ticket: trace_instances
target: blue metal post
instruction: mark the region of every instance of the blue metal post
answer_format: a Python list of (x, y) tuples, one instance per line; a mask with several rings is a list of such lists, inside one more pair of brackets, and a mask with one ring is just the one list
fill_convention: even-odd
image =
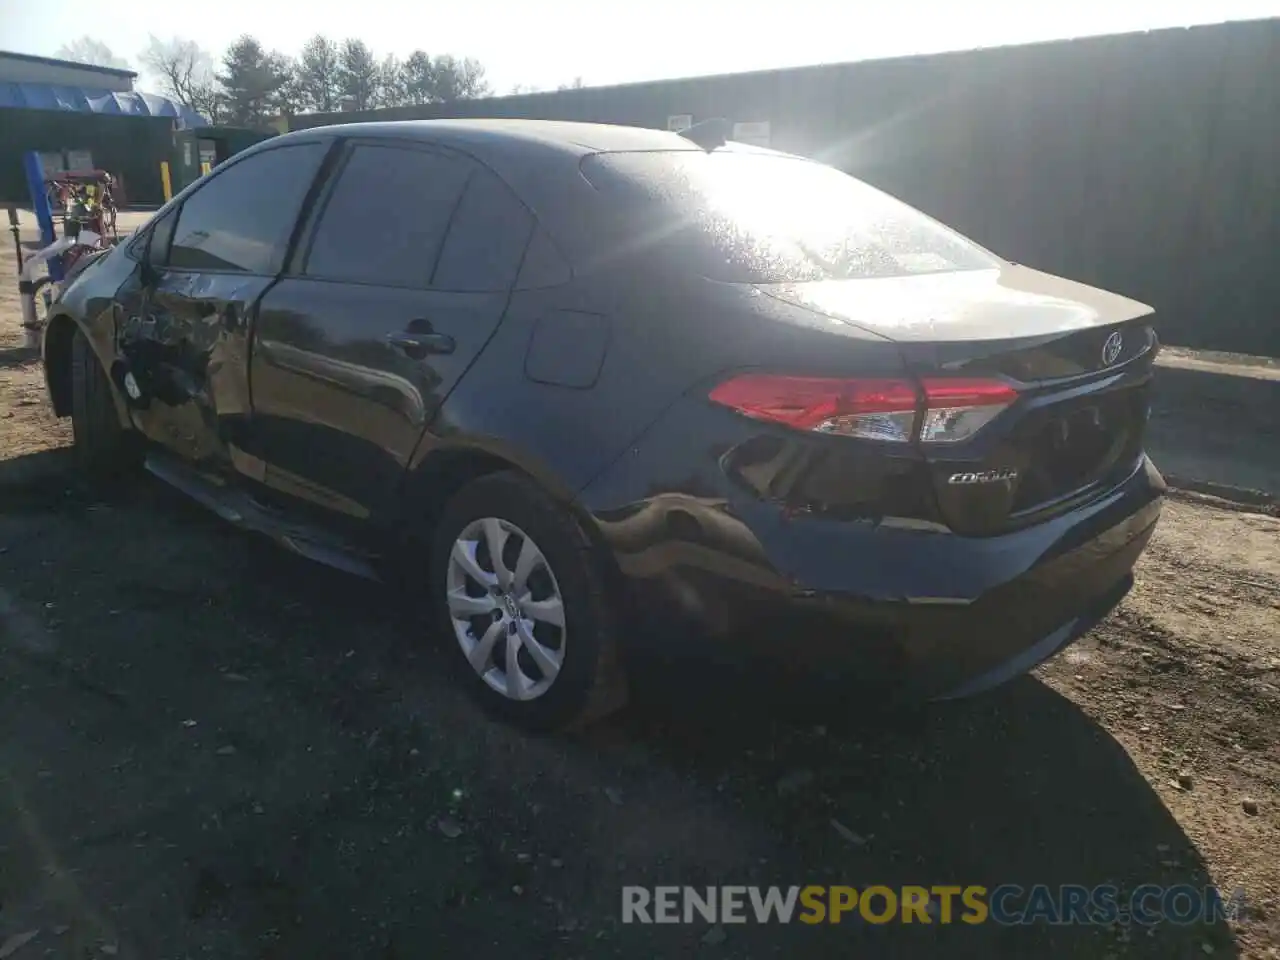
[[(52, 244), (57, 238), (54, 226), (52, 210), (48, 200), (43, 169), (38, 151), (28, 151), (23, 156), (24, 169), (32, 202), (32, 208), (40, 228), (42, 245)], [(54, 257), (47, 261), (47, 268), (49, 275), (54, 282), (60, 282), (64, 275), (61, 257)]]

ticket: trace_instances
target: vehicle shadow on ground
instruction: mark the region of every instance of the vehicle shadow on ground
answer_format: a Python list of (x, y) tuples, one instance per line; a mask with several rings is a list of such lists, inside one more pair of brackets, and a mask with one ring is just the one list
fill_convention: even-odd
[[(1201, 856), (1119, 744), (1077, 706), (1032, 677), (976, 701), (911, 709), (858, 708), (841, 686), (803, 674), (779, 675), (776, 671), (695, 656), (681, 660), (634, 663), (631, 703), (619, 716), (578, 737), (561, 737), (538, 745), (603, 783), (621, 782), (642, 796), (654, 776), (678, 782), (690, 803), (724, 804), (752, 846), (770, 851), (766, 860), (718, 873), (711, 863), (736, 861), (722, 839), (706, 838), (706, 856), (658, 811), (628, 823), (618, 845), (667, 849), (689, 842), (689, 854), (637, 878), (615, 879), (613, 847), (588, 850), (592, 885), (618, 883), (907, 885), (1036, 886), (1116, 887), (1121, 908), (1142, 884), (1185, 885), (1199, 892), (1212, 883)], [(1070, 926), (1035, 923), (1021, 929), (956, 924), (932, 929), (862, 925), (856, 938), (871, 947), (892, 941), (902, 956), (958, 955), (1104, 958), (1110, 954), (1156, 958), (1204, 956), (1206, 943), (1220, 956), (1236, 955), (1231, 930), (1220, 920), (1213, 924)], [(773, 927), (751, 932), (754, 949), (843, 957), (850, 947), (850, 918), (840, 926), (816, 930)], [(536, 794), (543, 773), (506, 764), (489, 771), (480, 763), (471, 773), (506, 779), (513, 795)], [(402, 648), (390, 647), (391, 675), (430, 674), (429, 684), (451, 684), (438, 660), (401, 661)], [(675, 950), (689, 934), (650, 926), (643, 937), (631, 932), (636, 956), (651, 948)], [(297, 597), (316, 597), (310, 565), (295, 566)], [(498, 726), (485, 736), (523, 750), (522, 735)], [(422, 722), (452, 725), (446, 698)], [(345, 615), (343, 603), (323, 610), (336, 623)], [(1005, 901), (1016, 910), (1026, 905), (1025, 895)]]
[(79, 499), (76, 492), (76, 485), (70, 481), (70, 471), (73, 465), (73, 455), (70, 447), (42, 451), (0, 461), (0, 509), (31, 511), (74, 509)]
[(72, 452), (70, 447), (46, 450), (0, 461), (0, 488), (4, 488), (19, 496), (31, 496), (39, 493), (38, 485), (45, 480), (50, 480), (60, 490), (65, 490), (71, 482)]
[(38, 349), (33, 347), (17, 347), (13, 348), (0, 349), (0, 369), (25, 366), (39, 359), (40, 353)]
[[(838, 684), (744, 665), (732, 672), (687, 663), (644, 666), (630, 709), (618, 720), (619, 736), (647, 743), (663, 763), (704, 781), (735, 781), (751, 768), (774, 778), (741, 798), (749, 814), (768, 829), (792, 834), (801, 863), (837, 862), (840, 879), (818, 879), (811, 873), (776, 878), (781, 882), (984, 885), (989, 891), (1002, 885), (1118, 887), (1122, 906), (1141, 884), (1189, 885), (1198, 892), (1212, 884), (1204, 860), (1118, 742), (1073, 703), (1030, 676), (975, 700), (907, 709), (860, 705)], [(980, 928), (957, 939), (998, 956), (1015, 944), (1040, 956), (1204, 956), (1206, 942), (1219, 954), (1235, 955), (1230, 929), (1218, 922), (1121, 929), (1037, 924), (1026, 930)], [(1028, 904), (1025, 895), (1006, 901), (1017, 910)]]
[[(48, 778), (23, 777), (51, 844), (89, 885), (95, 856), (113, 858), (99, 883), (103, 902), (124, 898), (125, 938), (157, 956), (203, 939), (227, 956), (424, 956), (446, 947), (477, 956), (675, 957), (712, 954), (718, 941), (704, 925), (618, 925), (621, 884), (942, 885), (1208, 885), (1201, 857), (1118, 744), (1075, 705), (1032, 678), (973, 702), (891, 713), (857, 709), (846, 691), (827, 683), (694, 658), (638, 665), (631, 705), (617, 717), (579, 735), (532, 739), (484, 718), (446, 675), (447, 645), (431, 649), (387, 589), (324, 569), (239, 532), (150, 479), (100, 507), (91, 492), (48, 479), (49, 461), (19, 469), (47, 479), (3, 492), (4, 513), (20, 513), (26, 535), (0, 563), (16, 572), (51, 570), (36, 586), (11, 577), (10, 589), (49, 603), (67, 668), (86, 671), (98, 694), (50, 687), (46, 711), (94, 733), (90, 744), (61, 729), (55, 744), (26, 740)], [(853, 915), (841, 924), (729, 927), (724, 956), (904, 956), (1166, 958), (1237, 955), (1226, 925), (1128, 926), (871, 925)], [(107, 772), (112, 790), (79, 798), (57, 787), (122, 754), (130, 761)], [(12, 895), (32, 884), (14, 870)], [(85, 809), (97, 823), (83, 841)]]

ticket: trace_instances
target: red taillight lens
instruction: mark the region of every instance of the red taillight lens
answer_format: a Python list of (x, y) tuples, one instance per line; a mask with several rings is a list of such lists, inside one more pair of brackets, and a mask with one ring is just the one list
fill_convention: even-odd
[(931, 442), (954, 442), (970, 436), (1016, 399), (1017, 393), (1001, 381), (929, 379), (923, 382), (924, 397), (910, 381), (894, 379), (846, 379), (747, 374), (722, 383), (711, 392), (710, 400), (755, 419), (786, 425), (795, 429), (876, 440), (905, 442), (917, 438)]
[(712, 400), (753, 418), (783, 424), (797, 429), (883, 440), (910, 440), (919, 401), (914, 387), (908, 381), (884, 379), (855, 380), (767, 375), (743, 375), (717, 386), (709, 395)]

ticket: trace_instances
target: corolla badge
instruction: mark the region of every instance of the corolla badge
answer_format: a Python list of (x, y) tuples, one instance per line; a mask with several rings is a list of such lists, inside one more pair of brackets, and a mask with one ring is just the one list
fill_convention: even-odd
[(1014, 468), (1001, 468), (987, 471), (958, 473), (951, 475), (947, 481), (949, 485), (963, 485), (986, 484), (1016, 480), (1019, 474), (1018, 470)]
[(1115, 331), (1107, 338), (1102, 347), (1101, 358), (1103, 366), (1109, 366), (1113, 364), (1121, 354), (1123, 347), (1123, 337), (1120, 331)]

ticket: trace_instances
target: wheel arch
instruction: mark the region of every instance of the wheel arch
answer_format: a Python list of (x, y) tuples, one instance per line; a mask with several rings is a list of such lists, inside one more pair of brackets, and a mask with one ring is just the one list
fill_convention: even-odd
[(109, 362), (104, 360), (104, 349), (109, 350), (109, 338), (104, 346), (103, 337), (109, 337), (109, 333), (100, 330), (97, 336), (91, 326), (66, 309), (55, 309), (46, 322), (42, 342), (42, 364), (44, 368), (46, 384), (55, 413), (59, 417), (70, 416), (72, 411), (72, 344), (77, 330), (83, 333), (94, 356), (106, 376), (109, 392), (121, 427), (127, 430), (134, 429), (128, 406), (113, 374), (112, 363), (116, 359), (108, 354)]
[(43, 336), (42, 357), (46, 385), (55, 415), (59, 417), (70, 416), (72, 409), (72, 344), (78, 324), (68, 312), (60, 311), (51, 315), (47, 322)]
[(621, 573), (595, 519), (569, 487), (549, 468), (499, 443), (469, 442), (440, 446), (420, 457), (406, 477), (402, 500), (402, 519), (407, 530), (431, 531), (448, 501), (469, 483), (492, 473), (511, 472), (519, 474), (537, 486), (571, 514), (586, 534), (601, 562), (605, 564), (607, 578), (611, 586), (619, 581)]

